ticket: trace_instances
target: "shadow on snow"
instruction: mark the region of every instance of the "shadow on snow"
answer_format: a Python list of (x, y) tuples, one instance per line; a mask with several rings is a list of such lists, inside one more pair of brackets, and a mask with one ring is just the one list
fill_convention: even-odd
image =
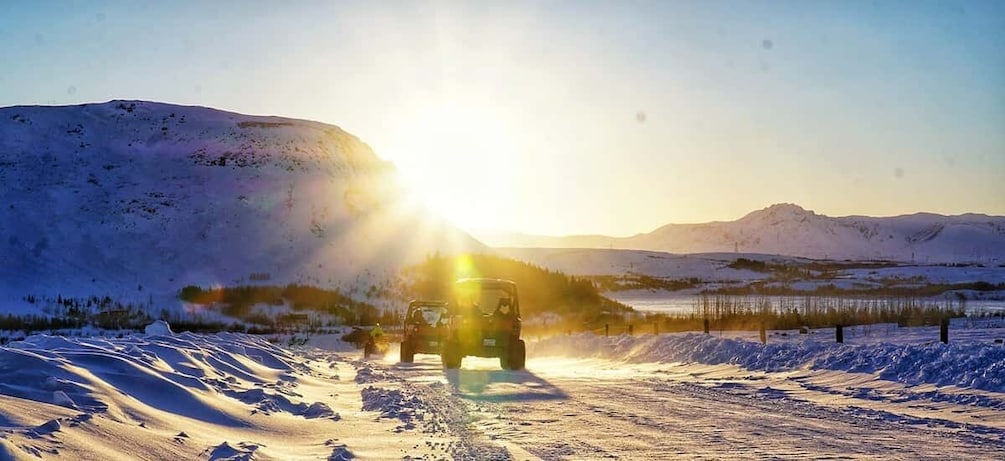
[(444, 370), (445, 376), (455, 394), (467, 399), (480, 401), (499, 402), (512, 402), (546, 400), (564, 400), (569, 397), (564, 391), (527, 370), (516, 371), (471, 369)]

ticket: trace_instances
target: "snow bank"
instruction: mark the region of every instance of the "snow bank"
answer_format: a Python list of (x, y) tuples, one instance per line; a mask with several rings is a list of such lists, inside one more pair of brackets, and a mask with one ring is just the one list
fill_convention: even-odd
[[(425, 459), (432, 452), (446, 453), (447, 447), (420, 446), (422, 440), (451, 440), (449, 428), (437, 418), (436, 408), (426, 404), (426, 398), (409, 383), (395, 377), (394, 389), (367, 387), (337, 376), (352, 367), (363, 368), (374, 382), (381, 376), (392, 378), (390, 371), (365, 361), (352, 362), (334, 353), (314, 348), (286, 348), (269, 343), (266, 337), (227, 333), (200, 335), (185, 332), (172, 335), (133, 335), (121, 338), (78, 338), (38, 335), (0, 347), (0, 460), (48, 458), (50, 454), (67, 459), (107, 459), (125, 456), (146, 459), (213, 459), (218, 460), (400, 458)], [(447, 395), (442, 385), (431, 395)]]
[(542, 356), (555, 355), (592, 357), (635, 362), (676, 362), (712, 364), (733, 364), (752, 370), (781, 371), (809, 368), (875, 374), (882, 379), (911, 384), (953, 385), (1005, 393), (1005, 346), (985, 343), (966, 343), (907, 345), (886, 344), (856, 345), (817, 342), (812, 340), (764, 345), (746, 340), (723, 338), (701, 334), (666, 335), (633, 337), (624, 335), (610, 338), (584, 333), (575, 335), (552, 337), (531, 345), (530, 355)]
[[(258, 405), (263, 410), (287, 412), (308, 418), (333, 417), (334, 413), (323, 404), (290, 400), (297, 395), (288, 390), (290, 377), (299, 365), (290, 352), (272, 345), (260, 338), (241, 334), (198, 335), (182, 333), (171, 336), (134, 336), (122, 338), (74, 338), (41, 335), (29, 337), (0, 348), (0, 394), (76, 409), (89, 413), (103, 413), (124, 405), (141, 405), (174, 412), (194, 419), (230, 426), (243, 424), (213, 404), (209, 397), (216, 395)], [(116, 394), (132, 397), (127, 400), (117, 399)], [(117, 393), (111, 394), (103, 390), (116, 389)]]

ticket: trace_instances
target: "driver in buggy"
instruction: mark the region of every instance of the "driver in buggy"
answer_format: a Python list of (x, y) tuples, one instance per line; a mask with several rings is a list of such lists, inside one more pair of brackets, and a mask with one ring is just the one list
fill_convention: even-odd
[(387, 351), (387, 344), (384, 340), (384, 333), (379, 323), (378, 323), (369, 331), (368, 340), (364, 347), (364, 358), (374, 353)]
[(509, 298), (500, 298), (497, 306), (493, 314), (496, 317), (503, 317), (508, 316), (512, 314), (511, 302)]

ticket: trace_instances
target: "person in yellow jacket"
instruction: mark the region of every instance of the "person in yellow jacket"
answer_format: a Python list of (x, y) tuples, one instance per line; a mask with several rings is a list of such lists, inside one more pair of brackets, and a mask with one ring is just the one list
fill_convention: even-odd
[(370, 331), (369, 338), (364, 347), (364, 358), (368, 357), (372, 354), (381, 352), (381, 341), (384, 333), (378, 322)]
[(384, 335), (384, 333), (379, 323), (378, 323), (371, 329), (370, 334), (375, 343), (376, 342)]

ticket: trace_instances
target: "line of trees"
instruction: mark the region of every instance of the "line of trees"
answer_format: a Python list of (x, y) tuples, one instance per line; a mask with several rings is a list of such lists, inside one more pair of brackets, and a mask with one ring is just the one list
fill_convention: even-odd
[(222, 314), (263, 327), (274, 327), (281, 323), (280, 319), (256, 312), (251, 308), (256, 305), (290, 306), (293, 311), (306, 311), (324, 314), (340, 319), (341, 323), (352, 325), (371, 325), (377, 322), (398, 323), (398, 313), (393, 311), (383, 311), (371, 304), (357, 300), (337, 289), (325, 289), (307, 285), (290, 284), (285, 286), (251, 285), (203, 288), (198, 286), (186, 286), (179, 291), (179, 298), (185, 302), (216, 307)]
[(939, 325), (943, 319), (965, 317), (965, 304), (961, 302), (937, 301), (914, 298), (867, 299), (806, 297), (795, 298), (745, 297), (702, 295), (696, 298), (690, 312), (672, 313), (646, 313), (612, 319), (607, 325), (611, 334), (619, 334), (628, 331), (630, 325), (635, 325), (635, 332), (652, 332), (653, 327), (659, 332), (702, 331), (707, 320), (709, 330), (757, 330), (763, 325), (765, 329), (790, 330), (804, 328), (820, 328), (888, 323), (894, 323), (901, 327)]
[(705, 290), (705, 294), (713, 295), (736, 296), (762, 295), (771, 296), (800, 296), (809, 295), (821, 297), (841, 297), (914, 298), (935, 297), (950, 292), (967, 290), (984, 292), (1005, 290), (1005, 283), (991, 283), (983, 281), (960, 283), (930, 283), (914, 285), (900, 285), (873, 287), (839, 287), (832, 283), (818, 286), (811, 291), (795, 289), (788, 286), (775, 284), (769, 281), (751, 283), (743, 286), (734, 286)]
[(18, 315), (8, 314), (0, 317), (0, 331), (18, 331), (26, 333), (76, 329), (88, 327), (106, 330), (141, 330), (154, 319), (147, 311), (135, 307), (131, 307), (93, 312), (85, 311), (71, 306), (61, 315)]
[(632, 274), (621, 276), (608, 275), (592, 276), (586, 277), (602, 292), (607, 292), (646, 289), (653, 290), (676, 291), (698, 287), (703, 283), (701, 279), (696, 277), (677, 279), (667, 279), (641, 274), (632, 273)]

